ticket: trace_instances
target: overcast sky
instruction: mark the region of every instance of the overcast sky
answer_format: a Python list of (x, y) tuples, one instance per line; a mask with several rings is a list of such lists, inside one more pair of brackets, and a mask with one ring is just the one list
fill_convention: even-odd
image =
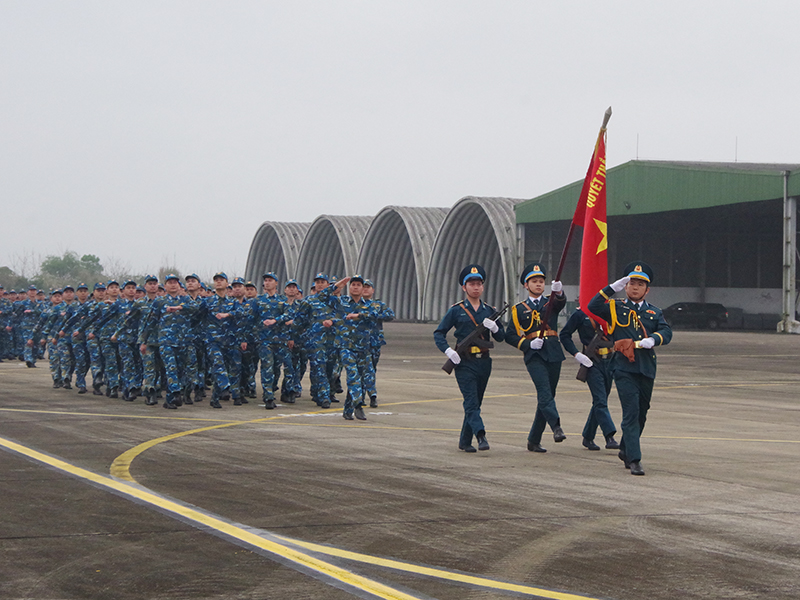
[(144, 272), (168, 263), (206, 275), (221, 268), (242, 275), (252, 238), (263, 220), (312, 222), (319, 214), (374, 215), (386, 205), (450, 206), (466, 194), (531, 198), (584, 177), (605, 108), (614, 107), (608, 136), (608, 162), (611, 167), (636, 158), (752, 162), (800, 162), (800, 44), (797, 39), (800, 2), (736, 1), (649, 2), (423, 1), (146, 2), (0, 1), (0, 264), (13, 266), (22, 254), (49, 255), (72, 250)]

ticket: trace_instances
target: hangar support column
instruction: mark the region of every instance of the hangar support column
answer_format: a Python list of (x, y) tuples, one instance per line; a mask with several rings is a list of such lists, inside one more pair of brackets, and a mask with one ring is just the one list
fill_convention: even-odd
[(783, 171), (784, 194), (783, 215), (783, 278), (782, 301), (782, 319), (776, 328), (779, 332), (800, 334), (800, 323), (795, 319), (796, 309), (796, 268), (797, 246), (797, 221), (796, 212), (797, 198), (788, 194), (790, 171)]

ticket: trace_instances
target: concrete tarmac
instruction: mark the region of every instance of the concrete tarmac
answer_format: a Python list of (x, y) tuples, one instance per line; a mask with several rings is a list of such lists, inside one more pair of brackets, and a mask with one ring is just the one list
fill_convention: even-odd
[[(431, 324), (388, 324), (385, 348), (378, 369), (379, 409), (367, 409), (367, 422), (343, 420), (340, 407), (319, 410), (305, 394), (297, 403), (269, 411), (257, 402), (213, 411), (206, 402), (175, 411), (53, 388), (45, 359), (34, 370), (9, 360), (0, 365), (0, 559), (0, 599), (213, 599), (398, 598), (489, 599), (510, 597), (640, 599), (798, 599), (800, 585), (800, 337), (775, 334), (678, 330), (671, 345), (657, 349), (659, 370), (642, 445), (645, 477), (632, 477), (611, 449), (592, 453), (581, 446), (581, 433), (591, 403), (587, 387), (574, 379), (578, 364), (567, 358), (556, 398), (567, 440), (557, 444), (545, 433), (546, 454), (528, 453), (525, 442), (535, 409), (535, 394), (519, 353), (504, 343), (493, 352), (493, 371), (482, 410), (491, 450), (470, 455), (456, 449), (463, 413), (456, 380), (439, 369), (445, 358), (433, 345)], [(608, 403), (618, 427), (621, 416), (615, 389)]]

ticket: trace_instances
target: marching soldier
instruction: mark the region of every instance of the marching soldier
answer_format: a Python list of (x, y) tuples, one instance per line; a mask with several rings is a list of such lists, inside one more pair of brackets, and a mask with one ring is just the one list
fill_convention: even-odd
[(446, 334), (455, 327), (456, 346), (481, 323), (488, 331), (483, 333), (484, 346), (490, 346), (489, 331), (496, 341), (502, 341), (504, 336), (503, 326), (490, 318), (497, 310), (481, 300), (486, 276), (484, 269), (480, 265), (472, 264), (464, 268), (459, 275), (458, 282), (466, 296), (464, 300), (451, 306), (434, 332), (434, 338), (437, 348), (446, 354), (455, 366), (454, 371), (463, 399), (464, 418), (459, 443), (459, 449), (469, 453), (477, 452), (472, 444), (473, 436), (478, 440), (478, 450), (484, 451), (490, 449), (481, 415), (481, 405), (491, 372), (492, 361), (488, 350), (476, 345), (464, 350), (462, 354), (449, 347)]
[[(613, 360), (614, 378), (622, 408), (622, 433), (619, 456), (632, 475), (645, 475), (641, 462), (640, 437), (645, 425), (647, 413), (649, 409), (656, 372), (656, 357), (653, 347), (668, 344), (672, 338), (672, 331), (663, 316), (661, 310), (645, 301), (653, 276), (652, 268), (645, 262), (633, 262), (625, 267), (622, 278), (601, 290), (589, 303), (588, 310), (609, 323), (608, 330), (614, 341), (615, 354)], [(620, 302), (612, 298), (614, 294), (624, 290), (627, 297)]]
[(334, 345), (338, 350), (341, 361), (346, 372), (347, 384), (347, 394), (343, 410), (343, 417), (348, 420), (358, 419), (365, 420), (362, 381), (366, 375), (368, 382), (374, 389), (374, 382), (369, 383), (368, 366), (371, 362), (369, 351), (369, 336), (377, 316), (377, 307), (365, 301), (362, 296), (364, 279), (359, 275), (344, 277), (335, 284), (334, 289), (343, 290), (349, 282), (349, 294), (339, 296), (327, 293), (330, 287), (319, 294), (326, 297), (329, 303), (335, 310), (334, 328), (335, 332)]
[(368, 375), (365, 379), (364, 385), (370, 397), (370, 408), (378, 408), (376, 384), (376, 375), (377, 365), (379, 361), (382, 346), (386, 344), (383, 329), (383, 323), (386, 321), (392, 321), (395, 317), (394, 311), (390, 308), (381, 300), (374, 299), (375, 288), (373, 283), (370, 279), (365, 279), (363, 289), (363, 298), (368, 302), (372, 304), (377, 312), (377, 317), (370, 333), (370, 353), (371, 359), (368, 365)]
[[(541, 445), (541, 438), (546, 426), (550, 425), (556, 444), (566, 439), (555, 403), (555, 394), (560, 375), (561, 364), (565, 359), (556, 330), (558, 314), (566, 305), (566, 298), (560, 281), (553, 281), (551, 285), (551, 295), (547, 297), (543, 295), (545, 288), (545, 268), (539, 264), (529, 264), (523, 271), (519, 280), (529, 295), (528, 299), (515, 305), (511, 311), (511, 320), (507, 327), (505, 341), (523, 352), (525, 365), (537, 391), (537, 406), (527, 445), (529, 451), (542, 453), (547, 451)], [(548, 303), (552, 303), (549, 320), (543, 325)]]
[[(199, 309), (190, 296), (183, 294), (178, 276), (174, 274), (168, 274), (164, 282), (166, 294), (153, 300), (143, 327), (140, 327), (138, 340), (141, 354), (145, 355), (149, 350), (150, 332), (157, 328), (159, 353), (165, 369), (167, 393), (163, 407), (167, 409), (176, 409), (184, 403), (182, 389), (186, 364), (186, 351), (187, 345), (186, 336), (191, 327), (191, 317)], [(152, 404), (152, 397), (148, 396), (148, 404)]]
[[(613, 350), (609, 347), (600, 347), (590, 352), (589, 347), (597, 335), (603, 336), (603, 332), (599, 325), (579, 308), (572, 314), (559, 335), (562, 345), (575, 359), (579, 364), (588, 369), (585, 380), (591, 392), (592, 404), (582, 435), (582, 445), (592, 451), (599, 451), (600, 447), (594, 441), (598, 425), (605, 437), (605, 449), (619, 449), (619, 445), (615, 440), (616, 429), (607, 405), (607, 401), (613, 381), (613, 371), (612, 366)], [(572, 337), (577, 330), (585, 352), (578, 351)]]

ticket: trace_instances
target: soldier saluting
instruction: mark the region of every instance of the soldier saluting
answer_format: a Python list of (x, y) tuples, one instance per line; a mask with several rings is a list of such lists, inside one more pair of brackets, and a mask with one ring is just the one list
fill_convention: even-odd
[[(653, 276), (653, 270), (648, 264), (640, 261), (628, 264), (623, 271), (623, 277), (600, 291), (589, 303), (587, 307), (590, 312), (607, 321), (609, 334), (614, 341), (615, 355), (613, 359), (614, 378), (621, 404), (623, 417), (621, 425), (622, 433), (619, 456), (633, 475), (645, 475), (641, 462), (640, 438), (650, 405), (656, 370), (656, 357), (653, 347), (668, 344), (672, 338), (672, 331), (666, 322), (660, 309), (645, 301)], [(624, 290), (627, 297), (620, 302), (612, 298), (614, 294)]]
[[(477, 451), (472, 445), (473, 436), (478, 440), (478, 450), (489, 450), (490, 447), (486, 439), (484, 425), (481, 416), (481, 405), (491, 371), (491, 360), (487, 346), (491, 345), (488, 335), (490, 331), (495, 340), (502, 341), (504, 336), (503, 326), (491, 318), (497, 311), (480, 299), (484, 291), (485, 271), (480, 265), (471, 264), (464, 268), (459, 275), (458, 282), (466, 296), (464, 300), (451, 306), (434, 333), (434, 339), (437, 347), (446, 354), (454, 366), (455, 376), (463, 397), (464, 418), (459, 443), (459, 449), (469, 453)], [(480, 344), (461, 349), (461, 341), (475, 331), (480, 323), (485, 329)], [(456, 346), (459, 352), (449, 347), (446, 334), (455, 327)]]

